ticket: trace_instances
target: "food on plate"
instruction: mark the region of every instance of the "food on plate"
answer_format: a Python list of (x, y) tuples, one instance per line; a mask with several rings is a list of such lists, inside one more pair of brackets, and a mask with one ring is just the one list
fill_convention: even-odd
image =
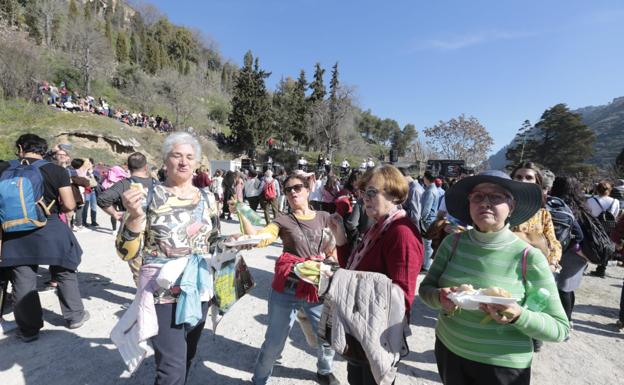
[(308, 260), (306, 261), (295, 265), (295, 271), (301, 278), (314, 283), (318, 284), (320, 277), (320, 270), (321, 262), (312, 260)]
[(489, 296), (498, 297), (511, 298), (512, 296), (510, 292), (504, 289), (497, 287), (490, 287), (492, 288), (482, 289), (480, 294)]
[(474, 288), (471, 284), (462, 284), (457, 288), (457, 292), (463, 292), (469, 294), (476, 294), (477, 291)]

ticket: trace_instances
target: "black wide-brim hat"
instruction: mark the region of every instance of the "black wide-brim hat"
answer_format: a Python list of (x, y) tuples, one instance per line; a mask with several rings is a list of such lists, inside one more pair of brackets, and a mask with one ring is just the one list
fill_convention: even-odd
[(446, 204), (449, 214), (465, 223), (470, 224), (473, 222), (470, 216), (468, 194), (478, 185), (484, 183), (490, 183), (500, 186), (509, 192), (513, 197), (515, 201), (515, 209), (511, 212), (508, 223), (512, 226), (518, 225), (525, 222), (533, 216), (542, 206), (542, 192), (538, 184), (520, 182), (512, 180), (506, 173), (496, 170), (481, 172), (480, 174), (462, 179), (456, 183), (446, 192), (445, 197)]

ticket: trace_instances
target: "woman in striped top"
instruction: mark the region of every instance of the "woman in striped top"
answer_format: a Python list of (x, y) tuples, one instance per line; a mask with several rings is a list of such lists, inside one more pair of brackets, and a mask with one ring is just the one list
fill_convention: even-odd
[[(472, 223), (474, 228), (456, 237), (447, 237), (438, 249), (434, 262), (419, 289), (420, 296), (429, 307), (440, 309), (436, 330), (435, 352), (439, 373), (445, 385), (483, 384), (529, 384), (532, 355), (532, 338), (548, 341), (562, 341), (568, 334), (569, 325), (557, 293), (555, 281), (543, 254), (516, 236), (509, 228), (530, 219), (541, 207), (541, 190), (537, 185), (514, 181), (501, 171), (490, 171), (458, 181), (446, 194), (447, 207), (450, 214), (466, 223)], [(517, 303), (510, 305), (480, 304), (480, 310), (459, 310), (447, 296), (462, 284), (469, 284), (476, 288), (500, 287), (510, 292), (513, 298), (524, 304), (528, 288), (545, 288), (552, 294), (541, 311), (530, 310)], [(495, 321), (488, 323), (488, 316)]]

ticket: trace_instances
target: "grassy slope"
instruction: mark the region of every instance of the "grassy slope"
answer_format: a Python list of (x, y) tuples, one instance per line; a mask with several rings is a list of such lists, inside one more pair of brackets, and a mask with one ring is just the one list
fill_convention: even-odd
[[(140, 145), (136, 149), (147, 154), (154, 165), (159, 166), (159, 154), (165, 135), (155, 133), (150, 129), (131, 127), (106, 117), (97, 116), (87, 113), (71, 113), (55, 111), (43, 105), (28, 103), (21, 101), (0, 101), (0, 159), (12, 157), (14, 140), (21, 134), (31, 132), (46, 138), (51, 144), (72, 142), (73, 148), (70, 154), (74, 157), (92, 157), (97, 162), (101, 161), (110, 164), (123, 162), (128, 155), (114, 152), (110, 145), (101, 140), (96, 143), (82, 138), (59, 136), (60, 132), (86, 132), (117, 137), (127, 141), (135, 139)], [(204, 155), (209, 154), (209, 158), (214, 159), (222, 156), (212, 141), (203, 141)]]

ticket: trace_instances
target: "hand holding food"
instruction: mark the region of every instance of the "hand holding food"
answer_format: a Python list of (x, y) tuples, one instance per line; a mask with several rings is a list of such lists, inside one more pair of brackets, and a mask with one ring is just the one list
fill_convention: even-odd
[(314, 284), (318, 284), (320, 279), (321, 263), (320, 261), (310, 260), (304, 261), (306, 262), (296, 264), (294, 268), (296, 274), (301, 278), (306, 281)]

